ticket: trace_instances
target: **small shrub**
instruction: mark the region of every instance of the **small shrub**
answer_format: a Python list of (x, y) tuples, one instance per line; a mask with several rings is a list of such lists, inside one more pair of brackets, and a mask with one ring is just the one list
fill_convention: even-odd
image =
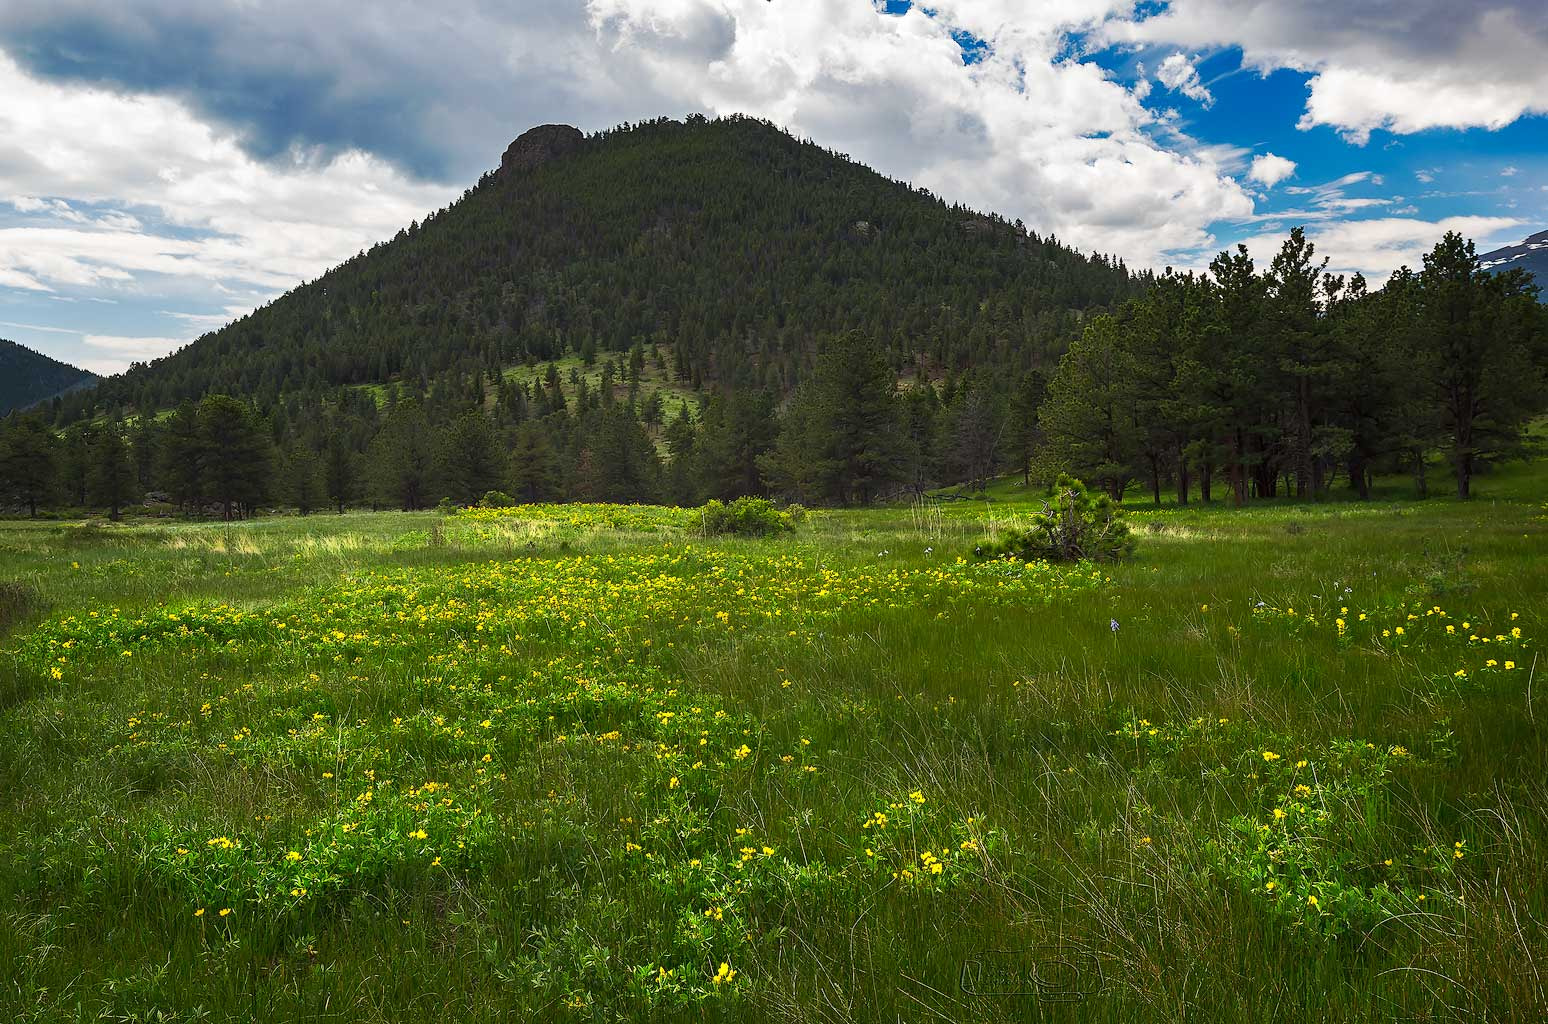
[(1433, 553), (1426, 544), (1422, 552), (1416, 579), (1406, 588), (1410, 598), (1432, 601), (1462, 597), (1471, 594), (1478, 588), (1468, 566), (1470, 550), (1466, 545), (1454, 550), (1449, 548)]
[(1033, 514), (1027, 527), (1009, 529), (998, 543), (978, 548), (980, 557), (1013, 557), (1021, 560), (1076, 561), (1080, 560), (1111, 561), (1131, 555), (1137, 545), (1119, 506), (1107, 495), (1092, 495), (1081, 481), (1062, 474), (1056, 483), (1053, 496), (1045, 502), (1042, 510)]
[(490, 490), (484, 494), (478, 503), (479, 508), (514, 508), (518, 502), (511, 496), (499, 490)]
[(806, 511), (798, 506), (782, 511), (769, 500), (751, 497), (740, 497), (727, 504), (712, 499), (700, 509), (702, 533), (707, 536), (730, 535), (761, 537), (793, 531), (798, 521), (804, 517)]

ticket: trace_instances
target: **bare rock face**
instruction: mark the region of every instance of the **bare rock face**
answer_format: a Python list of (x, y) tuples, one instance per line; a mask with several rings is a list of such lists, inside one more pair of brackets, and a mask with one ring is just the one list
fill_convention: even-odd
[(584, 141), (584, 134), (574, 126), (551, 124), (535, 127), (523, 133), (507, 148), (501, 159), (501, 173), (505, 175), (531, 170), (547, 162), (575, 151)]

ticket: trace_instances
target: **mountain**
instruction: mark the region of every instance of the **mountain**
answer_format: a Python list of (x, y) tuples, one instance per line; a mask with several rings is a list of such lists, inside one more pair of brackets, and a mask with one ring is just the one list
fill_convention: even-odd
[(455, 203), (243, 318), (167, 356), (74, 397), (66, 419), (112, 407), (163, 408), (216, 391), (255, 398), (262, 408), (286, 396), (394, 380), (420, 387), (578, 354), (624, 352), (638, 344), (666, 357), (675, 376), (693, 387), (755, 387), (787, 394), (812, 363), (823, 339), (857, 327), (881, 340), (899, 374), (1050, 365), (1086, 316), (1141, 292), (1145, 283), (1116, 260), (1083, 254), (1003, 219), (947, 203), (756, 119), (691, 117), (685, 122), (661, 119), (590, 135), (559, 124), (534, 129), (512, 143), (501, 162)]
[(1548, 293), (1548, 229), (1532, 235), (1515, 245), (1508, 246), (1480, 255), (1480, 261), (1485, 269), (1500, 270), (1519, 268), (1527, 271), (1535, 277), (1541, 287)]
[(84, 387), (97, 380), (96, 375), (61, 362), (11, 341), (0, 339), (0, 416), (16, 409), (23, 409), (70, 391)]

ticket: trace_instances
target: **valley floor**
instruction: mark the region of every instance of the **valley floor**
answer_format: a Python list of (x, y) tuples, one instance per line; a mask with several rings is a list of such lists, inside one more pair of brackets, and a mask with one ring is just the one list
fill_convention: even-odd
[(584, 506), (457, 514), (352, 514), (221, 524), (0, 523), (0, 816), (0, 1019), (22, 1021), (988, 1020), (1542, 1020), (1548, 1013), (1548, 716), (1537, 643), (1548, 598), (1548, 492), (1525, 470), (1479, 500), (1136, 510), (1137, 558), (1103, 569), (974, 561), (973, 552), (1017, 506), (1003, 502), (814, 514), (792, 538), (706, 541), (681, 510)]

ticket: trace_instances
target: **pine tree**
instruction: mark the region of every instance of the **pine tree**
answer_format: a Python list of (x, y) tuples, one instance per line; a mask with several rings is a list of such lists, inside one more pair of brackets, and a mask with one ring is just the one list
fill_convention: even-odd
[(161, 441), (159, 478), (175, 500), (186, 512), (202, 500), (201, 485), (201, 466), (203, 459), (198, 409), (192, 402), (185, 402), (176, 409), (168, 420)]
[(549, 433), (540, 422), (526, 421), (518, 427), (509, 460), (510, 464), (509, 478), (512, 494), (521, 501), (530, 503), (554, 500), (560, 495), (560, 480), (557, 457)]
[(329, 500), (335, 504), (340, 515), (344, 513), (346, 504), (357, 497), (359, 486), (359, 464), (356, 454), (342, 430), (336, 425), (330, 437), (324, 461), (324, 487)]
[[(803, 486), (813, 486), (824, 500), (843, 505), (869, 503), (906, 476), (907, 463), (894, 375), (874, 337), (853, 330), (831, 342), (819, 360), (813, 379), (801, 386), (805, 393), (800, 418), (787, 418), (786, 428), (793, 436), (781, 439), (780, 450), (773, 462), (790, 483), (798, 478)], [(808, 464), (803, 468), (792, 465), (796, 459)]]
[(1205, 346), (1210, 354), (1206, 401), (1220, 411), (1219, 423), (1235, 504), (1241, 506), (1248, 500), (1249, 475), (1265, 457), (1264, 408), (1270, 404), (1269, 388), (1260, 370), (1261, 361), (1257, 348), (1261, 328), (1264, 287), (1245, 246), (1239, 245), (1235, 253), (1221, 252), (1210, 265), (1215, 283), (1211, 315), (1205, 329)]
[[(1426, 387), (1426, 360), (1423, 356), (1420, 279), (1408, 267), (1402, 267), (1372, 299), (1370, 337), (1356, 337), (1353, 343), (1373, 352), (1378, 360), (1358, 388), (1367, 397), (1353, 413), (1369, 419), (1372, 435), (1366, 448), (1373, 456), (1390, 455), (1411, 472), (1417, 497), (1428, 497), (1427, 460), (1433, 449), (1445, 442), (1442, 412)], [(1352, 424), (1358, 429), (1361, 425), (1357, 418)]]
[(0, 425), (0, 497), (28, 505), (29, 517), (36, 518), (38, 506), (49, 501), (54, 495), (59, 473), (59, 441), (40, 417), (15, 414)]
[(778, 430), (773, 395), (765, 391), (740, 392), (733, 398), (723, 394), (712, 395), (706, 406), (698, 436), (699, 473), (703, 492), (710, 497), (727, 500), (746, 495), (763, 495), (767, 489), (758, 460), (773, 446)]
[(408, 511), (423, 508), (429, 499), (433, 465), (433, 437), (425, 412), (417, 400), (400, 400), (388, 415), (381, 429), (368, 450), (368, 462), (371, 468), (373, 494), (385, 504), (395, 504)]
[(879, 344), (869, 335), (853, 332), (830, 349), (825, 366), (818, 371), (827, 381), (823, 406), (830, 446), (829, 458), (840, 467), (836, 493), (840, 504), (868, 504), (903, 476), (904, 456), (896, 396), (896, 380)]
[(760, 459), (760, 468), (776, 494), (806, 504), (818, 504), (834, 500), (841, 466), (832, 456), (827, 441), (825, 412), (820, 408), (822, 400), (819, 386), (810, 382), (799, 388), (784, 412), (774, 447)]
[(1033, 460), (1041, 441), (1037, 413), (1047, 394), (1047, 378), (1041, 370), (1034, 369), (1026, 372), (1017, 383), (1010, 398), (1009, 417), (1006, 440), (1008, 461), (1022, 474), (1024, 484), (1030, 483)]
[(489, 420), (481, 411), (474, 409), (465, 412), (441, 429), (437, 439), (437, 478), (441, 495), (463, 505), (473, 505), (488, 491), (500, 489), (506, 485), (507, 469), (505, 454)]
[(1540, 344), (1541, 309), (1535, 305), (1536, 289), (1523, 271), (1495, 274), (1481, 270), (1473, 243), (1450, 231), (1424, 259), (1424, 268), (1419, 275), (1422, 319), (1420, 357), (1421, 373), (1431, 401), (1442, 410), (1458, 497), (1471, 496), (1471, 481), (1481, 460), (1517, 448), (1528, 416), (1542, 407), (1543, 371), (1533, 349)]
[(200, 489), (203, 496), (221, 505), (223, 519), (230, 521), (239, 510), (249, 512), (272, 490), (274, 461), (270, 442), (248, 406), (229, 395), (216, 394), (204, 398), (197, 407)]
[(1267, 348), (1265, 367), (1270, 377), (1286, 377), (1286, 389), (1292, 396), (1290, 413), (1285, 432), (1288, 439), (1287, 454), (1295, 476), (1297, 497), (1304, 498), (1321, 490), (1314, 454), (1314, 422), (1319, 411), (1316, 407), (1332, 371), (1327, 332), (1319, 322), (1319, 280), (1328, 259), (1315, 262), (1315, 246), (1306, 239), (1303, 228), (1294, 227), (1267, 271), (1263, 345)]
[(286, 489), (291, 503), (296, 507), (299, 514), (305, 516), (318, 509), (326, 499), (323, 471), (315, 452), (307, 444), (298, 444), (292, 448), (286, 460)]
[(96, 430), (88, 423), (75, 423), (64, 432), (60, 462), (60, 477), (67, 503), (79, 507), (87, 506), (92, 463), (91, 454), (95, 441)]
[(137, 486), (143, 491), (154, 490), (159, 452), (159, 429), (153, 417), (143, 414), (138, 417), (133, 433), (133, 461)]
[(89, 478), (90, 501), (109, 510), (110, 519), (119, 520), (121, 508), (131, 499), (134, 485), (134, 473), (128, 448), (123, 436), (121, 424), (115, 421), (98, 430), (91, 448)]
[(924, 492), (936, 481), (939, 460), (937, 456), (939, 425), (941, 406), (934, 387), (927, 381), (921, 381), (904, 391), (901, 397), (901, 418), (906, 455), (905, 483), (916, 495)]
[(667, 498), (679, 504), (692, 506), (700, 504), (702, 496), (695, 477), (695, 470), (698, 460), (696, 427), (685, 402), (665, 430), (665, 440), (668, 456), (665, 468), (664, 489)]
[(577, 458), (579, 492), (589, 500), (626, 503), (655, 501), (660, 489), (660, 462), (654, 445), (642, 427), (626, 406), (615, 404), (594, 411), (582, 426), (578, 440), (581, 457)]
[(1191, 483), (1191, 466), (1213, 431), (1211, 412), (1202, 404), (1202, 393), (1212, 368), (1211, 354), (1203, 349), (1201, 336), (1208, 309), (1209, 294), (1206, 282), (1190, 273), (1179, 275), (1167, 269), (1145, 296), (1128, 304), (1132, 317), (1126, 326), (1135, 373), (1135, 419), (1140, 425), (1139, 460), (1150, 479), (1153, 503), (1159, 505), (1163, 476), (1176, 478), (1178, 503), (1186, 503)]
[(1374, 393), (1370, 383), (1387, 377), (1385, 354), (1391, 349), (1377, 328), (1376, 303), (1370, 298), (1364, 278), (1358, 273), (1346, 283), (1343, 278), (1329, 275), (1324, 279), (1324, 325), (1331, 362), (1336, 368), (1329, 381), (1325, 398), (1328, 420), (1345, 434), (1342, 442), (1331, 456), (1342, 457), (1351, 489), (1363, 499), (1370, 497), (1369, 483), (1370, 465), (1380, 455), (1380, 396)]
[(1134, 463), (1141, 447), (1141, 429), (1133, 417), (1136, 406), (1137, 372), (1117, 318), (1104, 315), (1094, 318), (1064, 356), (1049, 384), (1048, 398), (1039, 411), (1039, 425), (1045, 437), (1045, 456), (1052, 467), (1096, 484), (1117, 501), (1121, 499), (1134, 474)]
[(985, 488), (996, 467), (1006, 423), (1006, 419), (1002, 403), (986, 382), (976, 377), (964, 383), (947, 415), (944, 455), (949, 477), (963, 482), (972, 490), (979, 491)]

